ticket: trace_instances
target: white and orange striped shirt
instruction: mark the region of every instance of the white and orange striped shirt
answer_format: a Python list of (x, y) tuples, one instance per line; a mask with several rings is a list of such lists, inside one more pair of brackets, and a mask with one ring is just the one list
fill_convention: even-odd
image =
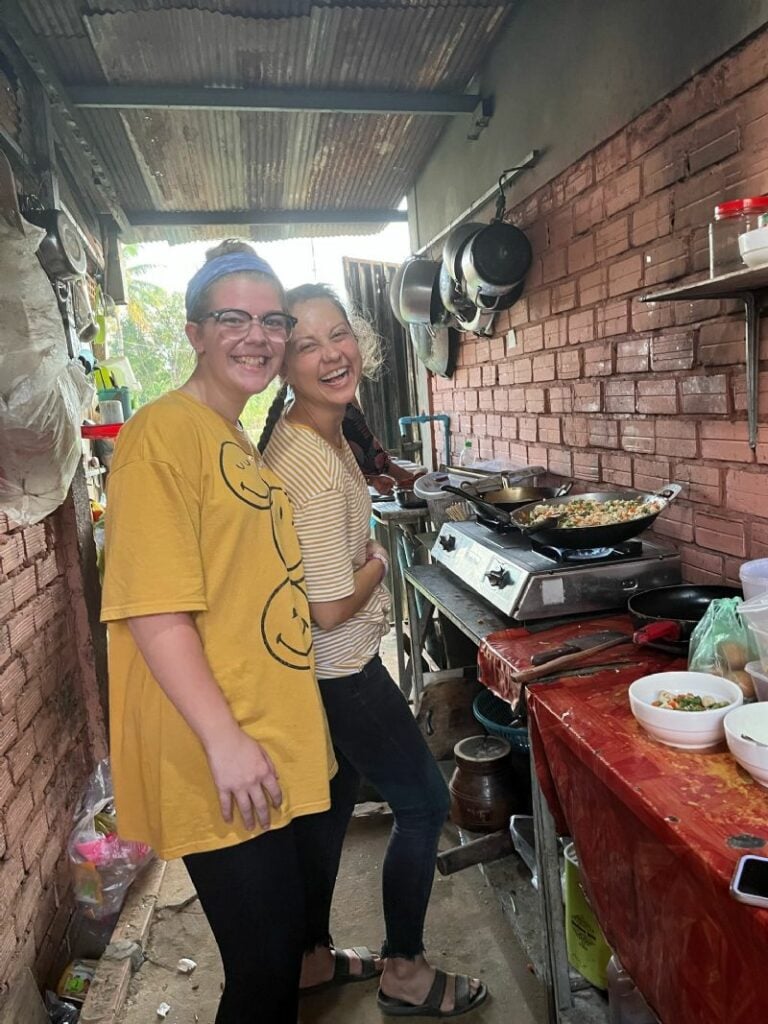
[[(338, 601), (354, 593), (354, 572), (364, 564), (370, 532), (371, 503), (366, 482), (346, 440), (340, 450), (334, 448), (309, 427), (292, 423), (283, 417), (276, 424), (264, 455), (264, 461), (283, 481), (294, 511), (294, 522), (301, 546), (309, 602)], [(364, 606), (352, 618), (331, 630), (324, 630), (312, 623), (318, 679), (341, 677), (359, 672), (377, 652), (381, 637), (389, 630), (389, 596), (385, 586), (378, 585)]]

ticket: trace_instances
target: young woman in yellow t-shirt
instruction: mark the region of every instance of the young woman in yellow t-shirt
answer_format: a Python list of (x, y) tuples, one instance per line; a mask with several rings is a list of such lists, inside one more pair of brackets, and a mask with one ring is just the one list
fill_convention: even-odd
[(354, 398), (366, 361), (343, 306), (325, 285), (308, 285), (288, 292), (288, 307), (298, 321), (286, 351), (283, 377), (295, 397), (285, 415), (279, 415), (280, 398), (274, 404), (260, 444), (267, 465), (281, 477), (291, 500), (304, 562), (319, 682), (339, 769), (331, 784), (332, 808), (325, 818), (324, 840), (315, 845), (314, 885), (308, 892), (308, 925), (314, 928), (315, 950), (305, 960), (303, 979), (307, 984), (331, 981), (333, 968), (328, 946), (328, 916), (344, 835), (352, 812), (361, 775), (370, 781), (393, 809), (394, 824), (383, 866), (383, 900), (386, 935), (377, 1003), (385, 1015), (452, 1017), (477, 1007), (487, 996), (486, 986), (475, 978), (448, 974), (430, 965), (423, 954), (423, 927), (434, 874), (438, 839), (449, 808), (447, 788), (407, 703), (378, 656), (379, 640), (388, 627), (388, 607), (382, 580), (388, 567), (384, 548), (369, 539), (371, 506), (367, 485), (341, 429), (347, 406)]
[(296, 1024), (299, 976), (306, 931), (302, 847), (317, 840), (304, 827), (329, 807), (329, 779), (335, 766), (315, 676), (309, 613), (300, 552), (287, 498), (279, 480), (265, 468), (238, 419), (248, 397), (263, 390), (278, 372), (295, 319), (286, 313), (284, 292), (270, 267), (247, 245), (225, 243), (213, 251), (188, 285), (186, 334), (198, 357), (193, 374), (181, 388), (140, 409), (123, 427), (116, 446), (110, 481), (102, 616), (109, 626), (111, 755), (121, 835), (150, 843), (162, 858), (183, 856), (220, 949), (226, 978), (216, 1024)]

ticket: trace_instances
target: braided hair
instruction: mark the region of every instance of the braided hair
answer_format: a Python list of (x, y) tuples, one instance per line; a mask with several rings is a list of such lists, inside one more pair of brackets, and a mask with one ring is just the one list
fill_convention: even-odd
[(258, 441), (257, 446), (259, 453), (263, 454), (266, 448), (275, 426), (280, 418), (284, 408), (287, 395), (288, 387), (287, 383), (282, 383), (268, 411), (264, 427)]

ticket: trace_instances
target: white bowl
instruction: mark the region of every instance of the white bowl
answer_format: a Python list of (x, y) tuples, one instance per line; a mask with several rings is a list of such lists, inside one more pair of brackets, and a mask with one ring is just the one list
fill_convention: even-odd
[[(707, 749), (720, 743), (724, 736), (723, 720), (727, 714), (743, 703), (743, 694), (738, 685), (721, 677), (707, 673), (682, 671), (660, 673), (642, 677), (631, 684), (628, 692), (632, 713), (643, 728), (656, 739), (667, 745), (683, 749), (698, 750)], [(726, 707), (696, 712), (687, 712), (652, 706), (662, 690), (678, 693), (690, 692), (730, 702)]]
[(749, 267), (757, 267), (768, 264), (768, 226), (745, 232), (739, 236), (739, 248), (742, 259)]
[[(768, 787), (768, 703), (757, 702), (743, 706), (729, 712), (724, 719), (726, 741), (733, 758), (761, 785)], [(755, 740), (767, 745), (761, 747)], [(746, 735), (753, 739), (744, 739)]]

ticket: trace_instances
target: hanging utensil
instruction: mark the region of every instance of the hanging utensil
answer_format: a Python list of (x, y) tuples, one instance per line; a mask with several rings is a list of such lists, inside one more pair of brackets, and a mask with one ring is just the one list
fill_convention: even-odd
[(476, 304), (480, 295), (488, 297), (500, 296), (510, 291), (522, 282), (530, 267), (532, 259), (532, 248), (526, 235), (518, 228), (506, 222), (494, 221), (472, 236), (463, 248), (461, 256), (461, 268), (465, 294)]

